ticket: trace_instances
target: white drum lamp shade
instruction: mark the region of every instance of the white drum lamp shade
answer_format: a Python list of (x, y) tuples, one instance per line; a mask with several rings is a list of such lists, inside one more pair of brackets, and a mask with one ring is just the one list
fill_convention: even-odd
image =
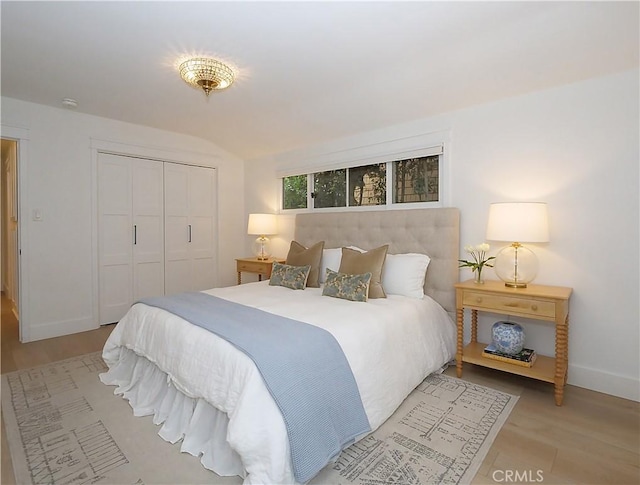
[(520, 288), (524, 287), (535, 278), (538, 268), (538, 262), (534, 253), (522, 245), (523, 242), (530, 243), (543, 243), (549, 241), (548, 213), (546, 203), (534, 202), (505, 202), (490, 204), (486, 236), (486, 240), (501, 241), (509, 241), (513, 243), (499, 252), (494, 263), (494, 269), (498, 277), (509, 287)]
[(277, 219), (275, 214), (269, 214), (255, 213), (249, 215), (247, 234), (252, 235), (259, 235), (254, 244), (254, 252), (259, 260), (266, 260), (270, 257), (269, 240), (266, 236), (277, 234)]

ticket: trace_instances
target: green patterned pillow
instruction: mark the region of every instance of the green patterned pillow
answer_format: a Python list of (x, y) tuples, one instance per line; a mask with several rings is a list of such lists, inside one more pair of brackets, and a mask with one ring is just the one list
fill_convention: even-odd
[(354, 301), (366, 302), (368, 298), (369, 287), (372, 276), (371, 272), (358, 275), (353, 275), (335, 272), (327, 268), (325, 282), (322, 295)]
[(281, 286), (296, 290), (304, 290), (310, 271), (311, 267), (310, 265), (302, 266), (293, 266), (274, 262), (273, 265), (269, 285), (274, 286)]

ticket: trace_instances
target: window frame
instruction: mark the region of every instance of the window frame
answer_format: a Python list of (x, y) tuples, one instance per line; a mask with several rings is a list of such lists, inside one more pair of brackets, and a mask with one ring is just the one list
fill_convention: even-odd
[[(278, 205), (280, 213), (287, 214), (318, 212), (344, 212), (382, 210), (420, 209), (446, 207), (450, 205), (450, 180), (449, 143), (444, 140), (449, 137), (442, 135), (449, 132), (438, 132), (435, 137), (433, 133), (409, 138), (429, 138), (430, 143), (424, 143), (418, 148), (403, 150), (388, 150), (367, 156), (353, 157), (343, 156), (341, 161), (327, 162), (335, 155), (363, 150), (372, 146), (366, 146), (323, 155), (318, 157), (315, 163), (306, 163), (294, 169), (277, 170), (277, 181), (279, 188), (280, 199)], [(348, 169), (375, 164), (386, 163), (386, 200), (384, 204), (376, 205), (315, 208), (312, 196), (314, 174), (332, 170), (347, 169), (346, 185), (348, 191)], [(435, 155), (439, 156), (438, 163), (438, 201), (414, 202), (393, 202), (393, 162), (414, 158), (421, 158)], [(297, 175), (307, 175), (307, 209), (284, 209), (282, 197), (283, 178)], [(394, 145), (406, 139), (380, 143), (383, 146)]]

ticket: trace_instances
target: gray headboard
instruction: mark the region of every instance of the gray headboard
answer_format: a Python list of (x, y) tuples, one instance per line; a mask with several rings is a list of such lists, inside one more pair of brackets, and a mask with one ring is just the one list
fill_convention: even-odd
[(455, 312), (455, 291), (453, 286), (458, 280), (459, 236), (459, 212), (457, 208), (426, 209), (317, 213), (297, 214), (295, 222), (295, 240), (307, 246), (325, 240), (325, 248), (337, 248), (350, 245), (355, 245), (367, 250), (389, 243), (389, 254), (413, 252), (427, 254), (431, 259), (427, 272), (425, 283), (425, 293), (440, 303), (452, 316)]

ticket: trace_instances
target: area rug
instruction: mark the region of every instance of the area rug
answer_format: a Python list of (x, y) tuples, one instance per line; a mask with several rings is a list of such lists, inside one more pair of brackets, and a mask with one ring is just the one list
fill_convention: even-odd
[[(160, 438), (151, 417), (134, 417), (128, 402), (113, 394), (113, 387), (100, 383), (98, 374), (107, 370), (98, 352), (34, 368), (2, 375), (2, 407), (17, 484), (201, 484), (241, 484), (240, 477), (221, 477), (203, 468), (197, 458), (179, 451), (180, 444), (171, 445)], [(374, 433), (345, 450), (334, 464), (327, 466), (311, 483), (315, 485), (334, 484), (401, 484), (469, 483), (479, 468), (494, 439), (517, 401), (517, 397), (444, 375), (432, 375), (419, 385), (392, 416)]]

